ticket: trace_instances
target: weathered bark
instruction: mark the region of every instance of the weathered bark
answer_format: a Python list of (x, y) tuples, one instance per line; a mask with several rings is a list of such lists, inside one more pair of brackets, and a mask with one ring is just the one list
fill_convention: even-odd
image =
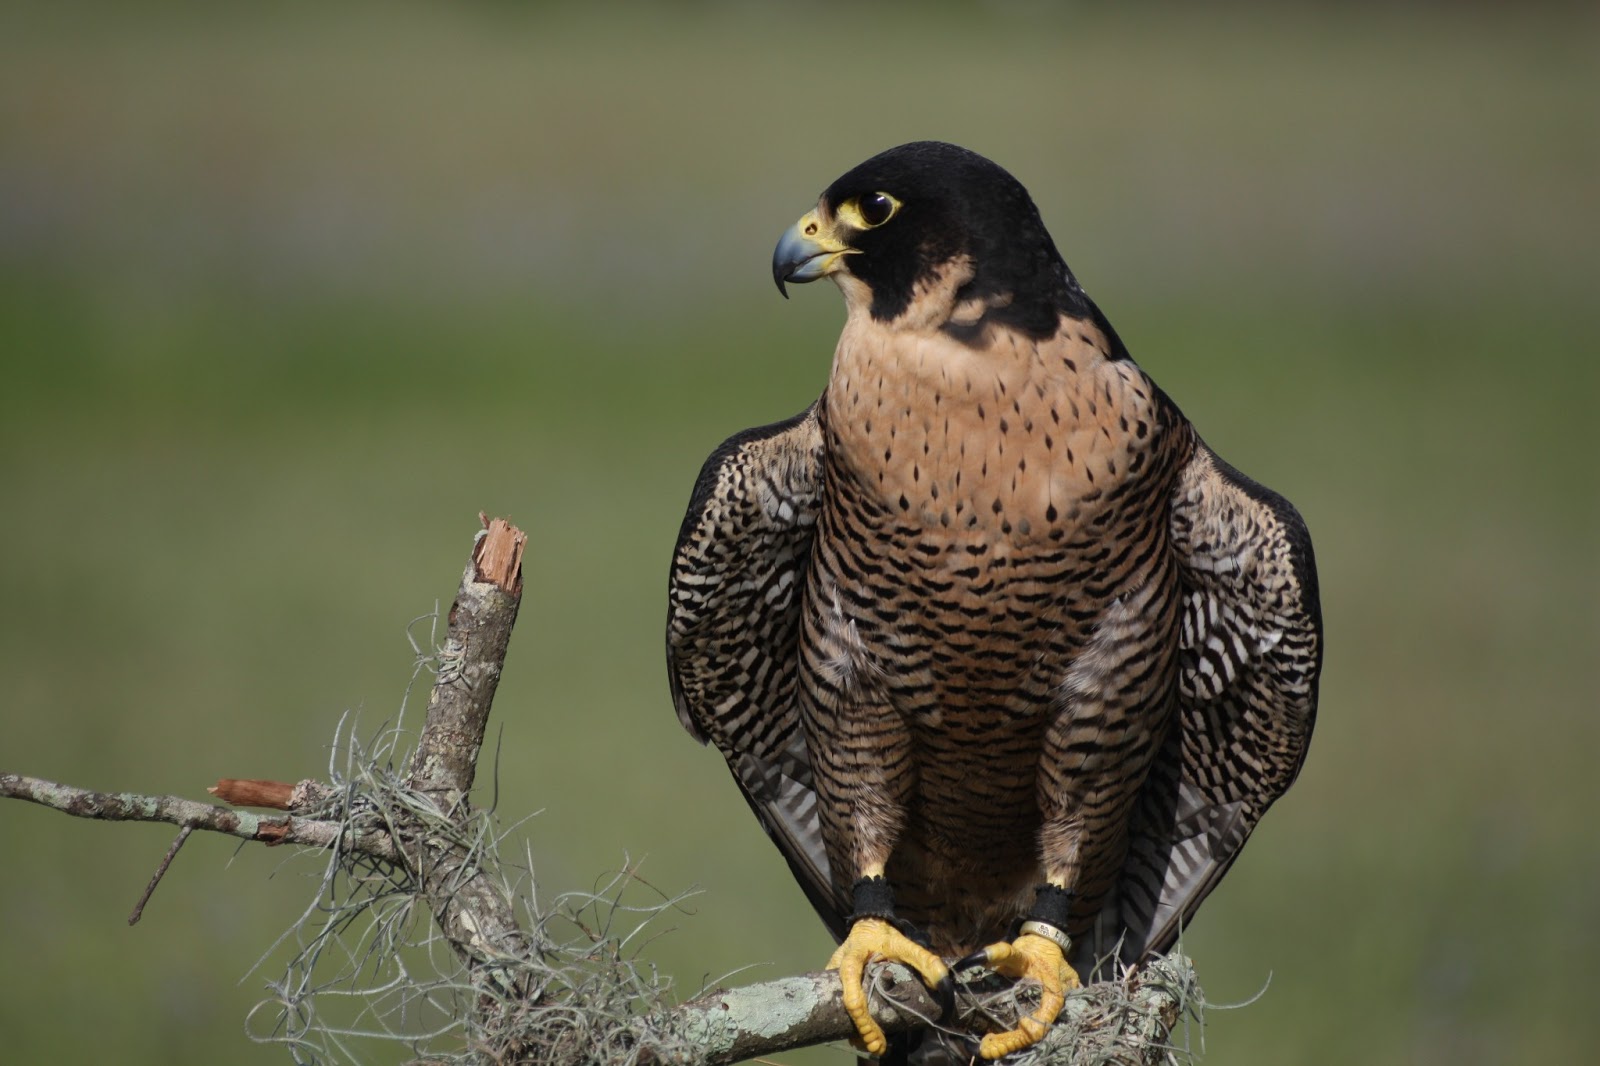
[[(441, 815), (462, 824), (468, 813), (468, 800), (489, 716), (520, 603), (521, 561), (526, 534), (497, 518), (479, 534), (448, 617), (447, 636), (409, 776), (409, 787), (432, 801)], [(407, 849), (408, 863), (446, 939), (472, 970), (474, 979), (506, 1009), (515, 1010), (517, 1001), (537, 997), (539, 990), (528, 986), (526, 974), (518, 975), (505, 964), (524, 956), (532, 946), (517, 922), (513, 907), (472, 843), (421, 834)]]
[(377, 830), (350, 833), (342, 824), (334, 821), (256, 814), (172, 796), (99, 792), (18, 774), (0, 773), (0, 797), (23, 799), (79, 817), (115, 821), (159, 822), (202, 829), (273, 845), (286, 843), (326, 849), (336, 846), (390, 862), (400, 861), (401, 855), (389, 833)]
[(520, 603), (522, 584), (520, 566), (526, 534), (497, 518), (478, 537), (449, 615), (446, 641), (439, 657), (439, 672), (430, 696), (425, 723), (413, 758), (409, 786), (433, 797), (441, 812), (449, 813), (470, 793), (489, 715)]
[[(1094, 984), (1069, 995), (1055, 1026), (1037, 1048), (1038, 1061), (1095, 1063), (1099, 1066), (1159, 1066), (1169, 1061), (1171, 1031), (1185, 1010), (1198, 1008), (1200, 992), (1188, 958), (1174, 955), (1156, 959), (1127, 980)], [(856, 1031), (843, 1006), (837, 973), (811, 973), (709, 994), (676, 1008), (663, 1023), (703, 1046), (703, 1066), (722, 1066), (801, 1047), (848, 1040)], [(884, 995), (872, 997), (873, 1015), (888, 1034), (926, 1027), (940, 1010), (923, 984), (904, 966), (885, 966), (876, 986)], [(965, 985), (951, 1027), (958, 1032), (984, 1032), (981, 1001), (1004, 990), (1008, 983), (989, 975)]]

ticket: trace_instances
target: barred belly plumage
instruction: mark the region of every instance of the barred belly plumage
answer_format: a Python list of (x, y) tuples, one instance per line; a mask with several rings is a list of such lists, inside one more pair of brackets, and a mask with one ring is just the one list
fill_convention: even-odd
[[(1154, 414), (1143, 378), (1107, 364), (1092, 332), (1081, 328), (1052, 345), (1014, 343), (1010, 365), (985, 364), (980, 386), (961, 371), (959, 346), (876, 336), (845, 337), (821, 412), (829, 493), (821, 511), (802, 612), (800, 703), (836, 871), (886, 862), (907, 918), (927, 924), (934, 943), (965, 951), (996, 934), (1043, 876), (1042, 834), (1069, 835), (1085, 914), (1095, 906), (1120, 864), (1126, 811), (1171, 717), (1176, 643), (1176, 584), (1164, 510), (1175, 445)], [(1053, 788), (1073, 800), (1040, 805), (1041, 754), (1060, 744), (1084, 788)], [(1127, 423), (1130, 416), (1147, 429), (1112, 440), (1101, 425)]]

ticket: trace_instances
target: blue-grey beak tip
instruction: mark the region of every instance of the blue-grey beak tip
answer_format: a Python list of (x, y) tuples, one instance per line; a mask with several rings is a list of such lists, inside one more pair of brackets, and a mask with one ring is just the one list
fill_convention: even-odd
[(772, 261), (773, 278), (781, 294), (787, 299), (788, 295), (786, 285), (788, 281), (803, 282), (813, 280), (814, 274), (809, 274), (806, 269), (820, 250), (815, 243), (804, 235), (797, 226), (785, 231), (774, 249)]
[(788, 255), (784, 254), (786, 242), (780, 241), (773, 258), (772, 265), (773, 278), (780, 293), (784, 298), (788, 299), (786, 284), (787, 275), (794, 269), (795, 264)]

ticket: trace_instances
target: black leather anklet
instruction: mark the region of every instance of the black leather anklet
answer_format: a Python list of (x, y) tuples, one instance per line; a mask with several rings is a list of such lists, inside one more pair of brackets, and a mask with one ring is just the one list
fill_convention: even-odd
[(892, 922), (895, 920), (892, 891), (886, 879), (882, 875), (860, 879), (852, 885), (853, 912), (844, 919), (850, 924), (864, 918), (877, 918)]
[(1048, 884), (1037, 886), (1035, 902), (1028, 915), (1028, 920), (1046, 923), (1063, 930), (1068, 927), (1071, 904), (1076, 895), (1075, 891)]

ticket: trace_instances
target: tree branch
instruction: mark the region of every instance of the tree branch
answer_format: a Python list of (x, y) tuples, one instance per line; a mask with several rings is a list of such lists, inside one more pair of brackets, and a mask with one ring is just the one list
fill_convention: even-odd
[(340, 822), (284, 816), (261, 815), (167, 795), (100, 792), (13, 773), (0, 773), (0, 797), (24, 799), (74, 816), (98, 820), (156, 822), (200, 829), (273, 845), (288, 843), (324, 849), (337, 847), (391, 862), (402, 860), (389, 833), (377, 829), (352, 833)]
[[(409, 787), (430, 800), (440, 814), (462, 825), (469, 815), (468, 799), (488, 719), (520, 603), (522, 584), (521, 561), (527, 535), (501, 519), (486, 521), (479, 534), (448, 617), (447, 635), (425, 720), (412, 761)], [(538, 996), (525, 971), (506, 967), (530, 951), (529, 939), (518, 924), (511, 902), (472, 845), (425, 835), (408, 859), (437, 923), (454, 950), (469, 964), (475, 982), (491, 981), (506, 997), (483, 997), (484, 1010), (493, 1003), (514, 1011), (519, 1001)]]
[[(484, 822), (468, 801), (493, 699), (519, 605), (524, 534), (498, 519), (479, 533), (453, 605), (425, 720), (405, 781), (392, 781), (383, 800), (314, 782), (220, 780), (212, 793), (233, 802), (276, 807), (287, 813), (264, 815), (168, 796), (97, 792), (18, 774), (0, 773), (0, 796), (28, 800), (74, 816), (101, 820), (162, 822), (266, 843), (302, 845), (389, 864), (428, 906), (442, 934), (465, 965), (473, 991), (461, 1008), (473, 1014), (467, 1033), (493, 1034), (496, 1062), (568, 1061), (552, 1051), (570, 1046), (576, 1063), (597, 1054), (587, 1034), (607, 1032), (627, 1062), (682, 1061), (717, 1066), (851, 1036), (855, 1028), (843, 1008), (837, 973), (811, 973), (713, 993), (674, 1007), (613, 999), (590, 1006), (581, 980), (548, 993), (545, 980), (554, 973), (543, 960), (621, 958), (607, 933), (576, 950), (545, 942), (543, 922), (534, 934), (521, 929)], [(1053, 1061), (1151, 1065), (1167, 1062), (1169, 1033), (1179, 1017), (1201, 1002), (1189, 960), (1175, 955), (1073, 993), (1041, 1048)], [(920, 981), (899, 966), (873, 968), (873, 1014), (890, 1034), (929, 1025), (937, 1010)], [(962, 985), (957, 1033), (1011, 1025), (1019, 1010), (1032, 1010), (1028, 994), (991, 975)], [(354, 828), (352, 810), (369, 828), (378, 817), (389, 829)], [(570, 1021), (588, 1011), (593, 1016), (582, 1024)], [(329, 809), (342, 797), (349, 809)]]
[[(1191, 962), (1180, 954), (1156, 958), (1119, 980), (1094, 983), (1069, 995), (1053, 1029), (1037, 1047), (1038, 1061), (1150, 1066), (1167, 1063), (1171, 1030), (1185, 1012), (1197, 1010), (1202, 999)], [(704, 1049), (704, 1066), (720, 1066), (825, 1042), (842, 1042), (855, 1034), (855, 1026), (844, 1009), (837, 973), (821, 971), (708, 994), (675, 1009), (666, 1023)], [(940, 1010), (921, 981), (903, 966), (878, 967), (872, 1003), (874, 1017), (889, 1034), (931, 1027)], [(948, 1031), (957, 1035), (985, 1031), (985, 1023), (999, 1017), (1003, 1025), (1012, 1025), (1016, 1010), (1032, 1010), (1036, 1001), (992, 974), (959, 985), (957, 1015)]]
[[(713, 992), (676, 1007), (657, 1011), (651, 1028), (678, 1034), (702, 1050), (704, 1066), (719, 1066), (816, 1044), (847, 1040), (855, 1030), (844, 1008), (837, 973), (815, 972)], [(398, 864), (417, 856), (416, 848), (402, 854), (385, 831), (346, 832), (338, 822), (283, 816), (263, 816), (169, 796), (96, 792), (17, 774), (0, 774), (0, 797), (22, 798), (74, 816), (101, 820), (163, 822), (274, 844), (287, 843), (318, 848), (339, 847)], [(1061, 1050), (1069, 1041), (1082, 1041), (1084, 1032), (1115, 1033), (1120, 1050), (1097, 1059), (1078, 1049), (1074, 1062), (1163, 1063), (1170, 1030), (1183, 1011), (1201, 1002), (1192, 964), (1177, 954), (1156, 959), (1125, 981), (1096, 983), (1070, 996), (1044, 1048)], [(446, 920), (469, 925), (450, 940), (480, 965), (493, 966), (492, 946), (525, 939), (510, 916), (510, 905), (482, 874), (457, 882), (450, 897), (450, 879), (461, 867), (447, 847), (423, 878), (438, 883), (448, 900)], [(939, 1010), (922, 984), (900, 965), (879, 968), (873, 1014), (889, 1034), (924, 1026)], [(984, 1001), (1005, 993), (1005, 986), (993, 978), (965, 984), (956, 1029), (981, 1028)], [(507, 925), (496, 929), (489, 921), (502, 906)], [(518, 1009), (519, 996), (504, 996), (508, 1009)], [(533, 990), (515, 987), (522, 998)]]
[[(849, 1039), (855, 1029), (843, 1006), (837, 973), (815, 972), (713, 992), (679, 1006), (658, 1011), (650, 1028), (678, 1034), (702, 1050), (704, 1066), (720, 1066), (807, 1046)], [(394, 863), (407, 861), (387, 832), (346, 833), (340, 823), (289, 816), (263, 816), (170, 796), (96, 792), (28, 776), (0, 773), (0, 796), (28, 800), (77, 817), (101, 820), (163, 822), (274, 844), (286, 843), (319, 848), (340, 847)], [(1139, 1064), (1165, 1062), (1168, 1034), (1180, 1015), (1201, 1000), (1193, 968), (1184, 956), (1174, 955), (1155, 960), (1127, 981), (1094, 984), (1070, 996), (1043, 1049), (1057, 1051), (1086, 1032), (1100, 1032), (1102, 1041), (1114, 1025), (1120, 1051), (1096, 1058), (1078, 1049), (1073, 1061)], [(452, 943), (481, 964), (493, 964), (489, 948), (525, 939), (514, 923), (497, 929), (487, 920), (504, 906), (503, 921), (510, 921), (510, 905), (498, 891), (473, 888), (476, 877), (457, 883), (444, 920), (469, 923)], [(900, 966), (881, 967), (873, 1001), (874, 1016), (889, 1034), (925, 1026), (939, 1011), (923, 984)], [(957, 1029), (981, 1026), (983, 998), (1003, 993), (1003, 986), (992, 979), (965, 984)], [(459, 865), (447, 852), (424, 877), (447, 886)], [(513, 996), (506, 998), (508, 1009), (519, 1009)]]
[(527, 535), (500, 519), (493, 519), (479, 535), (448, 618), (447, 639), (439, 657), (439, 670), (413, 760), (409, 787), (432, 796), (442, 812), (450, 813), (470, 792), (489, 714), (519, 608), (522, 583), (520, 566)]

